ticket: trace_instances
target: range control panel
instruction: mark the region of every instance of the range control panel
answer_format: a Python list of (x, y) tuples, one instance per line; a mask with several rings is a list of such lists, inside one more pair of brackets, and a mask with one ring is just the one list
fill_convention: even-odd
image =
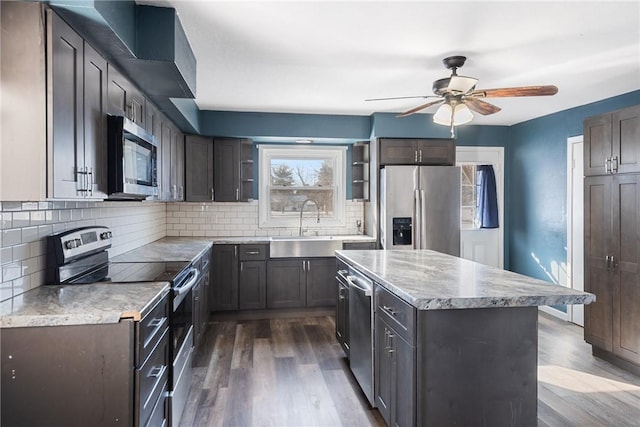
[(99, 226), (78, 228), (54, 235), (49, 236), (49, 244), (56, 254), (56, 265), (63, 265), (75, 259), (107, 249), (111, 247), (112, 239), (112, 232), (107, 227)]

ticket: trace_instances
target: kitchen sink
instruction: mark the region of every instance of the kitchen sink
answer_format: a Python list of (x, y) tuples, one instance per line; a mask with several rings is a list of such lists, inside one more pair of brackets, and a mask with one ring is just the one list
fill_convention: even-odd
[(331, 257), (335, 256), (335, 250), (342, 250), (342, 240), (333, 236), (291, 236), (287, 237), (281, 236), (279, 237), (271, 237), (270, 242), (270, 258), (277, 258), (308, 257)]

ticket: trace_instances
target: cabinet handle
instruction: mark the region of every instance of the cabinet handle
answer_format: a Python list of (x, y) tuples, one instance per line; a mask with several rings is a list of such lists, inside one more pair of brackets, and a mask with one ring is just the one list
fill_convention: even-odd
[(148, 377), (152, 377), (159, 378), (163, 373), (165, 369), (165, 367), (163, 366), (154, 366), (149, 372)]
[(236, 196), (235, 198), (237, 202), (239, 199), (239, 188), (236, 188)]
[(234, 256), (237, 257), (238, 255), (238, 247), (236, 246), (234, 246)]
[(246, 251), (245, 254), (250, 255), (258, 255), (261, 253), (258, 251)]
[(610, 258), (611, 269), (614, 270), (617, 268), (617, 263), (615, 258), (616, 257), (612, 255)]
[(310, 272), (311, 270), (310, 261), (307, 261), (307, 271)]
[(606, 158), (604, 162), (605, 175), (610, 173), (610, 164), (611, 160), (610, 158)]
[(386, 311), (393, 316), (396, 316), (397, 312), (393, 309), (394, 308), (389, 306), (383, 305), (382, 309)]
[(94, 181), (93, 170), (92, 168), (88, 168), (88, 183), (89, 181), (88, 189), (88, 193), (90, 197), (93, 196), (93, 187)]
[(607, 254), (605, 258), (606, 264), (606, 268), (607, 270), (610, 269), (611, 265), (611, 257), (608, 255)]
[(611, 167), (612, 174), (613, 173), (617, 173), (618, 171), (618, 157), (616, 156), (611, 158), (611, 162), (614, 164)]
[(215, 189), (211, 188), (211, 201), (214, 201), (214, 190)]
[(420, 148), (419, 153), (419, 163), (422, 163), (422, 151)]
[(240, 265), (240, 272), (243, 272), (243, 264), (245, 263), (241, 262)]
[(414, 153), (414, 162), (417, 163), (418, 161), (418, 153), (417, 149)]

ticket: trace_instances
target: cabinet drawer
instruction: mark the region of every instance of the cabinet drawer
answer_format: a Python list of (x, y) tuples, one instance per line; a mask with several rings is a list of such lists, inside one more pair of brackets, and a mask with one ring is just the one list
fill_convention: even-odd
[(148, 315), (138, 322), (137, 327), (137, 340), (136, 367), (142, 366), (149, 355), (161, 338), (163, 333), (168, 327), (169, 306), (167, 297), (161, 299)]
[(136, 370), (136, 394), (137, 398), (136, 405), (138, 425), (143, 426), (147, 424), (147, 420), (151, 414), (168, 381), (169, 337), (168, 330), (165, 330), (160, 341), (154, 349), (148, 359), (141, 368)]
[(380, 316), (395, 329), (398, 334), (411, 344), (415, 343), (415, 328), (416, 316), (414, 307), (413, 307), (392, 294), (380, 285), (376, 284), (375, 287), (376, 314)]
[(238, 246), (239, 248), (239, 261), (262, 260), (266, 260), (268, 256), (268, 246), (260, 244), (243, 244)]
[(167, 391), (167, 384), (165, 383), (160, 395), (145, 426), (146, 427), (164, 427), (168, 425), (168, 401), (166, 395)]

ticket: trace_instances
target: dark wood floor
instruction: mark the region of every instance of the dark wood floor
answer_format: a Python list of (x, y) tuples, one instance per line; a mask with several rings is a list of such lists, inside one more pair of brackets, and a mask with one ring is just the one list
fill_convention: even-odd
[[(209, 324), (203, 343), (195, 356), (193, 382), (181, 424), (185, 427), (196, 426), (385, 426), (377, 410), (371, 410), (348, 369), (347, 361), (334, 337), (334, 320), (332, 316), (316, 316), (259, 320), (234, 320), (214, 321)], [(539, 401), (538, 426), (640, 426), (640, 378), (592, 356), (588, 345), (582, 340), (582, 329), (542, 313), (539, 318)]]

